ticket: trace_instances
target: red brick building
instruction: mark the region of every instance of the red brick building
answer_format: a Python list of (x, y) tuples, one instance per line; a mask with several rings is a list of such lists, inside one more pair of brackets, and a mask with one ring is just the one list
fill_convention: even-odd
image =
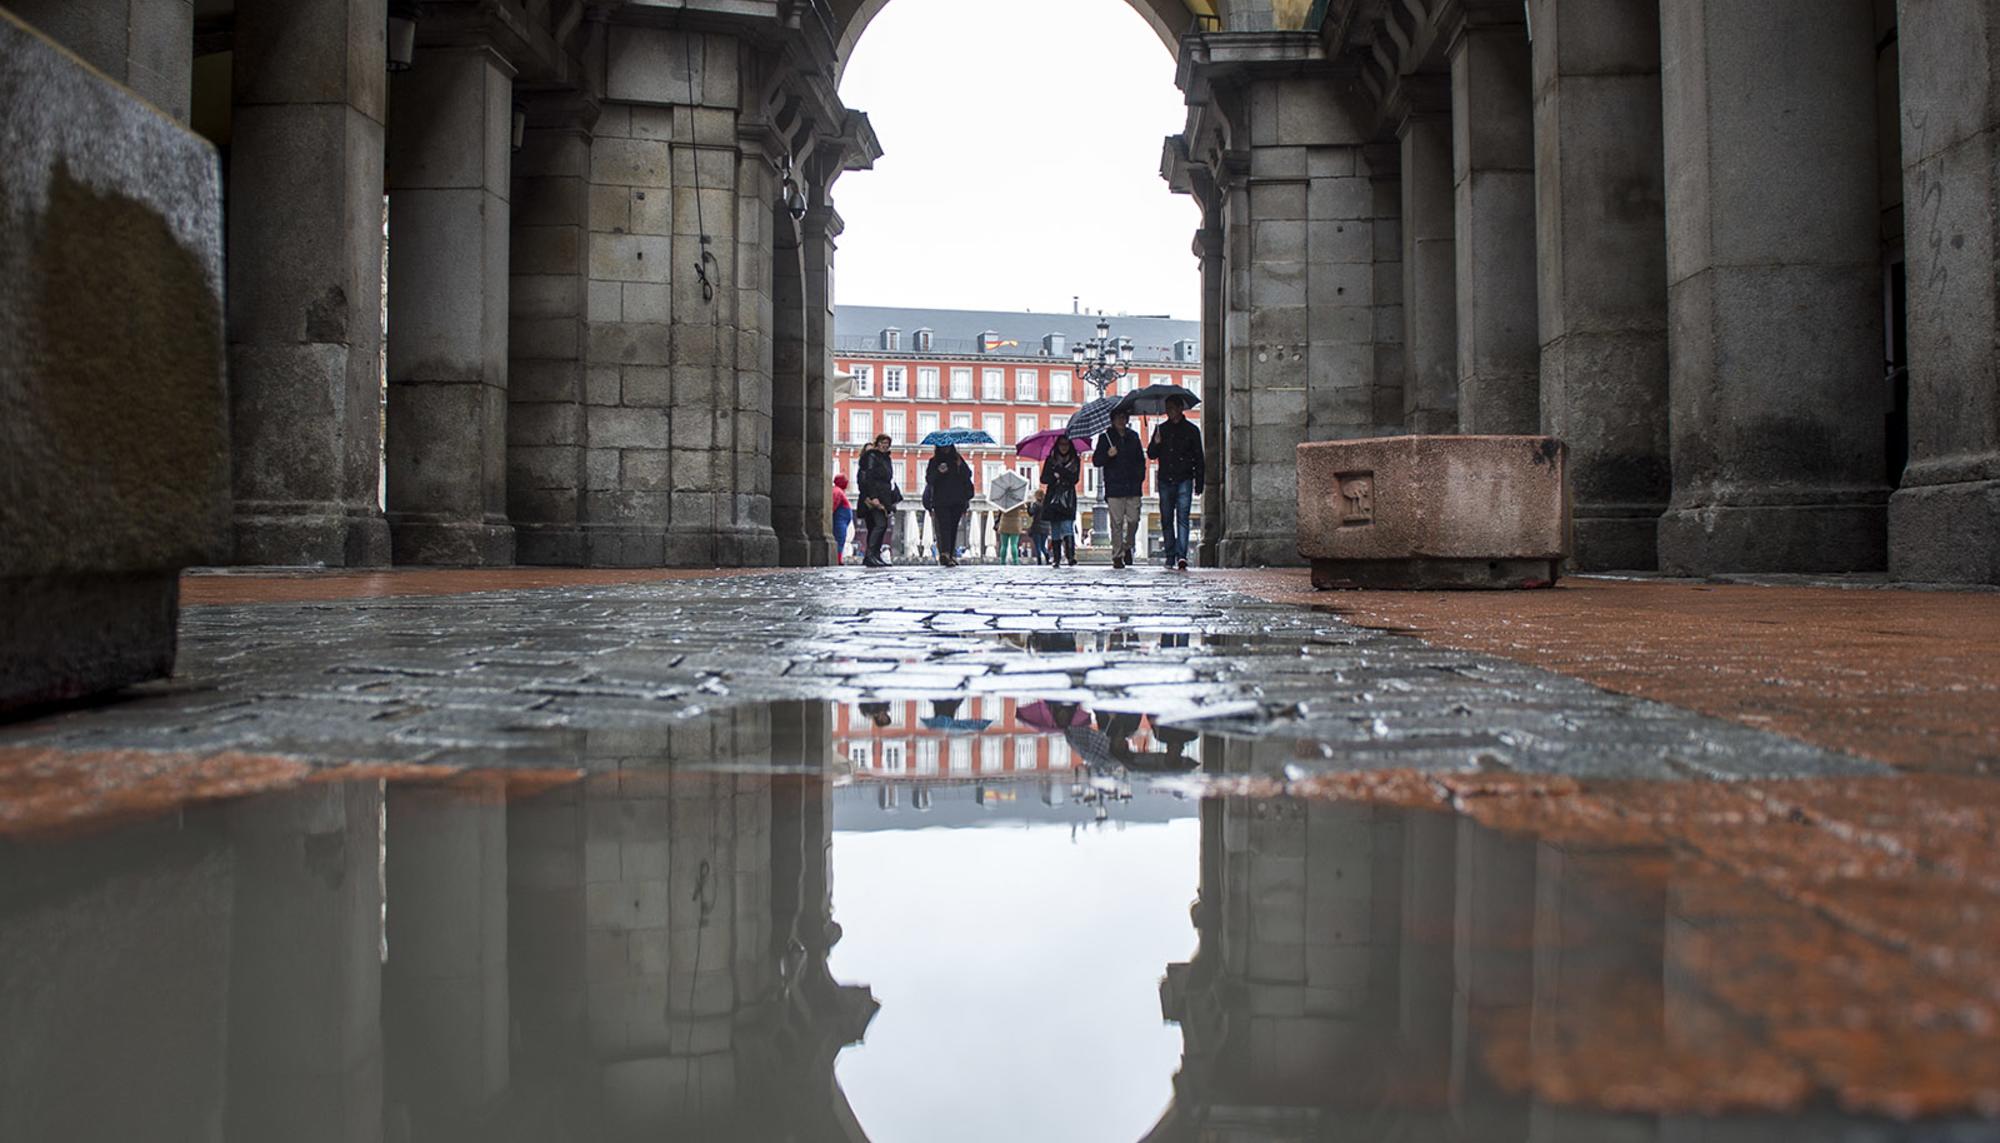
[[(1015, 454), (1014, 443), (1033, 432), (1059, 427), (1096, 391), (1078, 379), (1070, 350), (1093, 336), (1098, 315), (1019, 313), (842, 306), (836, 311), (835, 372), (851, 377), (835, 407), (834, 470), (852, 477), (859, 450), (877, 433), (886, 432), (898, 443), (893, 457), (897, 480), (906, 497), (896, 521), (893, 551), (898, 558), (916, 558), (931, 551), (930, 522), (921, 507), (924, 460), (932, 451), (916, 444), (932, 430), (954, 427), (984, 429), (999, 444), (961, 449), (973, 469), (976, 498), (959, 542), (972, 558), (990, 558), (997, 550), (997, 512), (985, 494), (990, 479), (1011, 468), (1038, 484), (1039, 463)], [(1113, 337), (1129, 337), (1135, 345), (1130, 371), (1115, 392), (1167, 382), (1201, 393), (1199, 323), (1164, 317), (1107, 317)], [(1098, 470), (1087, 464), (1080, 500), (1079, 543), (1090, 546), (1093, 523), (1101, 545), (1105, 526), (1097, 520)], [(1151, 472), (1138, 547), (1145, 554), (1160, 531)], [(1134, 426), (1150, 440), (1151, 417)], [(1199, 502), (1193, 530), (1199, 535)]]

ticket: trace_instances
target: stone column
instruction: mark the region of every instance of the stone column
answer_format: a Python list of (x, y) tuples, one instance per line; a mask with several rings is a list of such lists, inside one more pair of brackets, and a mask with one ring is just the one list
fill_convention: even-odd
[(482, 1124), (484, 1114), (508, 1087), (510, 1030), (507, 886), (507, 811), (504, 785), (473, 789), (440, 785), (390, 786), (386, 793), (387, 958), (382, 986), (387, 1095), (394, 1117), (406, 1116), (415, 1138), (462, 1138)]
[(183, 124), (189, 119), (191, 98), (194, 0), (8, 0), (7, 10)]
[(1526, 1107), (1491, 1083), (1483, 1059), (1490, 1043), (1512, 1041), (1531, 1013), (1535, 981), (1533, 948), (1537, 857), (1536, 841), (1498, 834), (1462, 817), (1457, 823), (1455, 884), (1453, 1033), (1450, 1092), (1453, 1109), (1463, 1122), (1500, 1125), (1521, 1121), (1512, 1128), (1492, 1132), (1501, 1138), (1525, 1136)]
[(834, 274), (837, 240), (845, 225), (831, 205), (821, 204), (809, 209), (803, 228), (806, 298), (806, 401), (803, 422), (807, 473), (815, 475), (806, 486), (808, 562), (814, 567), (833, 563), (835, 556), (830, 533), (831, 511), (830, 481), (833, 468), (833, 403), (830, 396), (834, 371)]
[(1407, 364), (1405, 325), (1400, 146), (1395, 143), (1373, 143), (1360, 147), (1356, 162), (1357, 173), (1369, 179), (1372, 201), (1372, 348), (1374, 375), (1372, 422), (1374, 435), (1396, 435), (1407, 432), (1405, 417)]
[(1454, 928), (1456, 913), (1457, 828), (1452, 816), (1416, 812), (1405, 820), (1400, 946), (1398, 1027), (1415, 1075), (1439, 1077), (1449, 1074), (1452, 1049), (1454, 959)]
[(1452, 172), (1451, 120), (1447, 114), (1419, 108), (1406, 115), (1399, 127), (1400, 155), (1404, 377), (1404, 424), (1408, 433), (1447, 434), (1458, 432), (1457, 330), (1455, 205)]
[(514, 562), (514, 534), (506, 519), (510, 185), (513, 67), (489, 48), (425, 49), (393, 82), (394, 117), (389, 127), (390, 249), (388, 275), (387, 503), (394, 559), (398, 564), (505, 565)]
[(523, 147), (514, 157), (511, 209), (507, 474), (508, 515), (516, 534), (516, 559), (523, 564), (578, 566), (587, 562), (584, 529), (585, 453), (582, 434), (585, 381), (584, 339), (592, 127), (599, 115), (595, 103), (557, 97), (530, 97)]
[(771, 282), (773, 357), (772, 387), (771, 508), (781, 566), (811, 566), (813, 551), (808, 535), (824, 529), (811, 515), (808, 487), (831, 479), (826, 467), (809, 464), (807, 443), (808, 395), (807, 303), (802, 228), (779, 203), (771, 211), (773, 270)]
[(1541, 431), (1567, 442), (1574, 499), (1574, 566), (1581, 570), (1656, 569), (1656, 524), (1671, 491), (1668, 440), (1665, 227), (1660, 105), (1658, 0), (1635, 0), (1630, 5), (1558, 4), (1556, 0), (1533, 0), (1535, 114)]
[(384, 0), (241, 0), (235, 14), (234, 107), (228, 193), (228, 327), (237, 563), (379, 566), (389, 561), (389, 535), (379, 504), (383, 230)]
[[(1224, 410), (1223, 415), (1212, 415), (1203, 427), (1207, 479), (1201, 505), (1203, 530), (1200, 552), (1200, 566), (1221, 567), (1220, 545), (1228, 526), (1227, 493), (1229, 482), (1229, 432), (1226, 340), (1224, 334), (1224, 300), (1227, 269), (1219, 205), (1211, 192), (1200, 195), (1205, 225), (1195, 234), (1194, 246), (1202, 277), (1201, 314), (1202, 398), (1205, 409)], [(1156, 471), (1152, 475), (1155, 508), (1158, 508)]]
[(1463, 24), (1451, 46), (1453, 143), (1456, 218), (1459, 431), (1483, 434), (1532, 434), (1540, 431), (1535, 246), (1536, 187), (1530, 52), (1519, 4), (1498, 0), (1490, 6), (1467, 4)]
[(383, 898), (377, 876), (382, 802), (377, 782), (313, 783), (292, 791), (246, 801), (229, 810), (236, 871), (230, 959), (227, 1112), (220, 1136), (235, 1143), (282, 1139), (313, 1143), (365, 1143), (382, 1138), (381, 952)]
[(2000, 94), (1990, 72), (2000, 38), (2000, 16), (1991, 7), (1934, 0), (1901, 0), (1898, 29), (1903, 117), (1902, 157), (1907, 223), (1910, 384), (1910, 462), (1889, 507), (1889, 570), (1900, 580), (2000, 583), (2000, 361), (1996, 361), (1995, 334), (2000, 325), (2000, 287), (1991, 270), (2000, 253), (2000, 233), (1990, 206), (1999, 192)]
[(1682, 574), (1728, 571), (1836, 572), (1882, 568), (1885, 560), (1882, 291), (1878, 251), (1874, 26), (1868, 0), (1768, 0), (1761, 3), (1685, 0), (1662, 6), (1662, 86), (1666, 165), (1673, 496), (1658, 533), (1661, 569)]

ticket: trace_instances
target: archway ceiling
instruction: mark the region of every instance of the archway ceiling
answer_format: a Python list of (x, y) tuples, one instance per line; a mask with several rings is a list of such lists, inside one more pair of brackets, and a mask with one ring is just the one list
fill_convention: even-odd
[[(1213, 17), (1217, 14), (1215, 0), (1125, 0), (1155, 30), (1170, 53), (1176, 51), (1179, 37), (1195, 25), (1198, 17)], [(869, 23), (891, 0), (828, 0), (838, 32), (840, 66), (844, 68), (854, 46)], [(1012, 5), (1010, 0), (987, 0), (982, 6), (982, 14), (1003, 16)]]

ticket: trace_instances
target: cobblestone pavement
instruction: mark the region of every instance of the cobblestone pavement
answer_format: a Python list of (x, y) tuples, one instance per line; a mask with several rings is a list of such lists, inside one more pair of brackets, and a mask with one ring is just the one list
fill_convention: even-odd
[(1380, 769), (1491, 769), (1594, 777), (1671, 778), (1871, 773), (1875, 764), (1665, 704), (1615, 694), (1566, 676), (1501, 658), (1353, 626), (1329, 613), (1241, 595), (1223, 577), (1024, 568), (921, 568), (868, 573), (855, 569), (491, 590), (455, 595), (406, 595), (188, 607), (177, 677), (113, 705), (36, 720), (0, 731), (0, 747), (277, 754), (309, 760), (533, 766), (574, 764), (583, 752), (578, 735), (663, 729), (736, 704), (805, 699), (851, 702), (979, 695), (1078, 702), (1095, 711), (1144, 713), (1240, 743), (1232, 770), (1284, 773)]

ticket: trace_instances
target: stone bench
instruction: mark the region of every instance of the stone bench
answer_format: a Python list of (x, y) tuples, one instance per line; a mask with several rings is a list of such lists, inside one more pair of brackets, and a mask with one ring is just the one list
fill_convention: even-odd
[(169, 673), (174, 661), (179, 570), (186, 565), (217, 562), (228, 554), (229, 460), (224, 381), (221, 182), (216, 155), (210, 145), (0, 10), (0, 173), (0, 393), (0, 706), (0, 710), (86, 696)]
[(1568, 552), (1569, 521), (1564, 444), (1555, 438), (1535, 436), (1403, 436), (1306, 443), (1297, 446), (1298, 552), (1311, 563), (1315, 588), (1456, 589), (1508, 589), (1552, 586)]

